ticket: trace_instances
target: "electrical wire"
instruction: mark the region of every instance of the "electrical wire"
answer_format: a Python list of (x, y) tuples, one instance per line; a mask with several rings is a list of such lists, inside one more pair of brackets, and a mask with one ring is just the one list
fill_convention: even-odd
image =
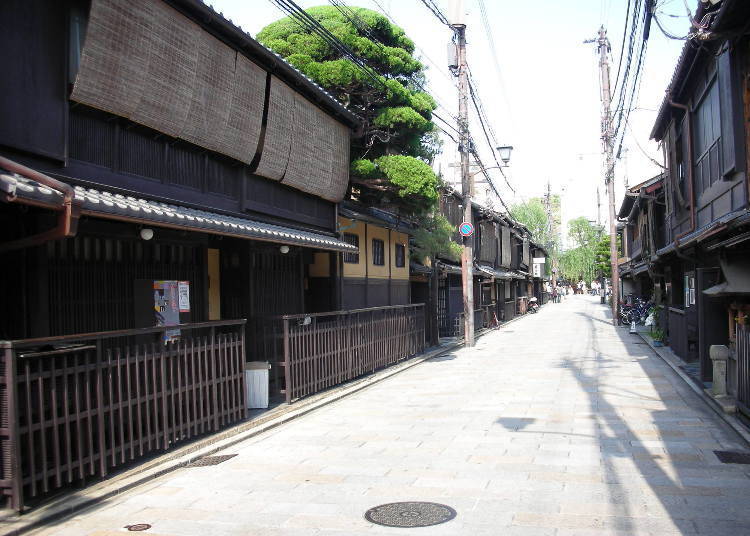
[(347, 46), (321, 25), (315, 18), (311, 16), (292, 0), (270, 0), (280, 9), (285, 12), (301, 26), (306, 31), (315, 34), (340, 54), (351, 61), (356, 67), (375, 83), (375, 85), (385, 89), (385, 85), (380, 76)]
[(438, 7), (433, 0), (420, 0), (435, 16), (441, 23), (449, 27), (452, 27), (448, 20)]

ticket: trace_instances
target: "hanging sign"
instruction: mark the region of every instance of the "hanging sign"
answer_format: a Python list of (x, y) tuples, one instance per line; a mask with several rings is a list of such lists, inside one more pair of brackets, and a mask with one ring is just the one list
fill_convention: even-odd
[(459, 229), (458, 229), (460, 234), (465, 237), (469, 237), (473, 235), (474, 231), (474, 226), (469, 222), (463, 222), (459, 225)]
[(189, 281), (178, 281), (178, 292), (179, 312), (190, 312), (189, 285)]

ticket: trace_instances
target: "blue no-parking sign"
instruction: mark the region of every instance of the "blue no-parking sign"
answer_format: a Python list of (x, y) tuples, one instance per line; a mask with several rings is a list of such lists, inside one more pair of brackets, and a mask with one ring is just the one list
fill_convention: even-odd
[(462, 236), (467, 237), (469, 237), (473, 235), (474, 231), (474, 227), (471, 223), (467, 222), (462, 222), (459, 226), (459, 232)]

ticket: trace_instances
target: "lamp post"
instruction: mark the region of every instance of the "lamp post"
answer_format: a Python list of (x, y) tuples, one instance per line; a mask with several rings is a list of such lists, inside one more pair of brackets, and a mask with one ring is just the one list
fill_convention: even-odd
[[(464, 338), (465, 346), (470, 347), (474, 346), (474, 310), (473, 275), (473, 240), (473, 229), (470, 235), (463, 235), (462, 269), (462, 278), (464, 313)], [(502, 146), (496, 148), (505, 166), (495, 166), (483, 168), (473, 173), (468, 173), (468, 161), (465, 167), (463, 195), (464, 211), (464, 221), (473, 225), (472, 208), (472, 199), (474, 187), (474, 176), (485, 171), (502, 167), (507, 167), (512, 149), (512, 146)]]

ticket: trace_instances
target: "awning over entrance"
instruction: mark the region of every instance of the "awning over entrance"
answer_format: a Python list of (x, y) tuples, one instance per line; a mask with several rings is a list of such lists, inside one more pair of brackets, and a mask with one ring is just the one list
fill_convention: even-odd
[(477, 270), (483, 273), (491, 276), (497, 279), (524, 279), (525, 277), (518, 273), (513, 272), (504, 270), (499, 270), (487, 265), (477, 264), (476, 267)]
[[(80, 203), (81, 215), (194, 231), (276, 243), (347, 252), (357, 252), (358, 248), (328, 235), (259, 222), (248, 219), (154, 201), (104, 190), (75, 186), (75, 200)], [(62, 194), (35, 181), (17, 174), (0, 173), (0, 192), (7, 201), (16, 202), (58, 210), (62, 201)]]
[(719, 297), (737, 295), (750, 295), (750, 260), (747, 259), (737, 260), (730, 262), (723, 258), (720, 262), (721, 268), (725, 281), (703, 291), (704, 294), (710, 297)]
[(462, 273), (461, 266), (459, 266), (441, 261), (437, 261), (437, 265), (440, 269), (446, 273), (452, 274), (456, 274), (460, 275)]

